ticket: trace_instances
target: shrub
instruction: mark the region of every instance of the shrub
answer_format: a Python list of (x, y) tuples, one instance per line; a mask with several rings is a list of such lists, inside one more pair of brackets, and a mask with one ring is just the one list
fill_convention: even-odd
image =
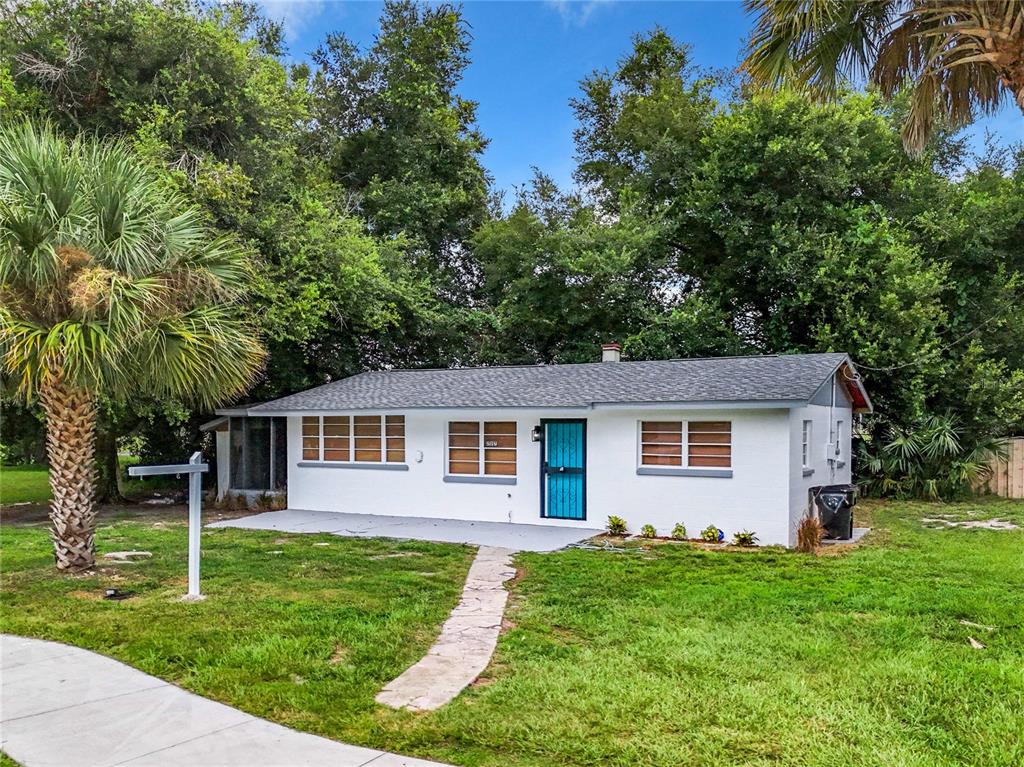
[(814, 553), (819, 546), (824, 536), (825, 530), (818, 516), (813, 511), (807, 513), (801, 520), (797, 529), (797, 543), (796, 547), (798, 551), (806, 553)]
[(264, 511), (272, 510), (274, 502), (273, 498), (268, 492), (262, 492), (255, 500), (254, 505), (257, 510)]
[(674, 527), (671, 533), (671, 538), (679, 540), (685, 540), (687, 537), (687, 533), (685, 525), (682, 523), (677, 523)]
[(734, 533), (733, 540), (734, 544), (740, 546), (754, 546), (758, 539), (754, 532), (743, 529), (745, 530)]
[(653, 538), (657, 537), (657, 532), (653, 525), (649, 524), (642, 525), (640, 532), (640, 536), (646, 538)]
[(1006, 449), (1001, 441), (993, 437), (967, 434), (953, 416), (931, 415), (909, 427), (891, 426), (882, 440), (865, 435), (858, 447), (858, 467), (867, 494), (896, 497), (900, 499), (915, 498), (949, 500), (966, 495), (991, 474), (990, 461), (992, 457), (1003, 455)]
[(721, 542), (724, 538), (724, 532), (714, 525), (710, 525), (700, 532), (702, 540), (709, 542)]
[(271, 510), (277, 511), (278, 510), (283, 510), (287, 508), (287, 497), (286, 493), (275, 493), (271, 499)]
[(617, 536), (624, 535), (627, 531), (626, 521), (620, 517), (614, 515), (608, 516), (607, 525), (607, 530), (608, 534)]

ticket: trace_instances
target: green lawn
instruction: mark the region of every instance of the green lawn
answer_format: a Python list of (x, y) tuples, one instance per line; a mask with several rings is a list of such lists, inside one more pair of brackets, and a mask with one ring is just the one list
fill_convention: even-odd
[[(51, 493), (48, 481), (48, 471), (46, 465), (19, 465), (15, 466), (0, 466), (0, 504), (26, 503), (46, 503), (51, 499)], [(137, 479), (121, 479), (121, 492), (127, 496), (143, 495), (151, 492), (185, 488), (188, 484), (185, 480), (168, 477), (157, 476)], [(122, 468), (139, 462), (135, 457), (121, 456), (120, 461)]]
[(18, 465), (16, 466), (0, 466), (0, 503), (4, 504), (25, 503), (44, 503), (50, 501), (51, 495), (48, 479), (47, 467), (43, 465)]
[[(617, 553), (579, 551), (521, 555), (506, 631), (486, 678), (438, 712), (415, 715), (374, 705), (378, 688), (423, 653), (457, 596), (470, 554), (461, 547), (224, 530), (204, 532), (204, 588), (212, 597), (199, 605), (174, 601), (184, 588), (184, 527), (129, 520), (111, 522), (98, 536), (100, 549), (146, 548), (154, 560), (81, 579), (53, 575), (44, 528), (2, 526), (2, 623), (9, 632), (56, 638), (97, 649), (194, 690), (281, 722), (339, 739), (466, 765), (533, 767), (544, 765), (862, 765), (1010, 767), (1024, 762), (1024, 530), (941, 529), (921, 518), (1002, 518), (1024, 525), (1024, 503), (986, 500), (954, 505), (894, 504), (861, 506), (877, 530), (867, 543), (849, 552), (813, 558), (781, 550), (709, 551), (668, 543)], [(101, 587), (113, 584), (139, 592), (135, 599), (111, 604), (94, 598)], [(969, 636), (986, 646), (973, 650)]]

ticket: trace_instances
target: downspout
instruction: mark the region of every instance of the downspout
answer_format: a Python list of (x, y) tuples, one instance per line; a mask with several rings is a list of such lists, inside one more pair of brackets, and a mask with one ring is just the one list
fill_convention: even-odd
[(830, 454), (828, 457), (828, 461), (830, 473), (830, 483), (834, 483), (836, 467), (836, 448), (835, 441), (837, 437), (835, 430), (834, 410), (835, 406), (837, 378), (838, 370), (832, 375), (831, 390), (831, 397), (829, 417), (830, 439), (829, 443), (831, 446)]

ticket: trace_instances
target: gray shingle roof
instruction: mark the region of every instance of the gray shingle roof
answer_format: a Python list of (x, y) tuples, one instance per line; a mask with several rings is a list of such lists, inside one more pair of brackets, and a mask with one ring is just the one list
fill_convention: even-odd
[(691, 359), (673, 360), (427, 370), (395, 370), (363, 373), (249, 408), (251, 414), (268, 414), (278, 412), (424, 408), (581, 407), (607, 403), (760, 402), (809, 400), (824, 381), (848, 357), (843, 353)]

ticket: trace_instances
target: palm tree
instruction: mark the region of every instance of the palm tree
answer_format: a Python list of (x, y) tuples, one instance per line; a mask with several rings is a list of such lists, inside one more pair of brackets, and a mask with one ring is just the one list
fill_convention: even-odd
[(249, 324), (241, 318), (239, 301), (250, 270), (242, 253), (228, 238), (212, 236), (196, 210), (149, 172), (124, 144), (93, 139), (64, 140), (52, 127), (22, 123), (0, 126), (0, 368), (6, 385), (27, 401), (37, 401), (45, 414), (52, 500), (50, 515), (57, 568), (76, 571), (94, 565), (95, 481), (94, 444), (99, 396), (122, 401), (140, 395), (187, 401), (206, 408), (246, 390), (265, 355)]
[(757, 84), (773, 87), (787, 81), (802, 85), (815, 97), (825, 100), (835, 97), (845, 78), (867, 78), (887, 98), (910, 86), (910, 109), (903, 128), (903, 144), (913, 154), (922, 151), (940, 118), (956, 129), (972, 122), (978, 112), (994, 114), (1009, 97), (1024, 112), (1024, 0), (744, 0), (748, 12), (758, 14), (743, 67)]

